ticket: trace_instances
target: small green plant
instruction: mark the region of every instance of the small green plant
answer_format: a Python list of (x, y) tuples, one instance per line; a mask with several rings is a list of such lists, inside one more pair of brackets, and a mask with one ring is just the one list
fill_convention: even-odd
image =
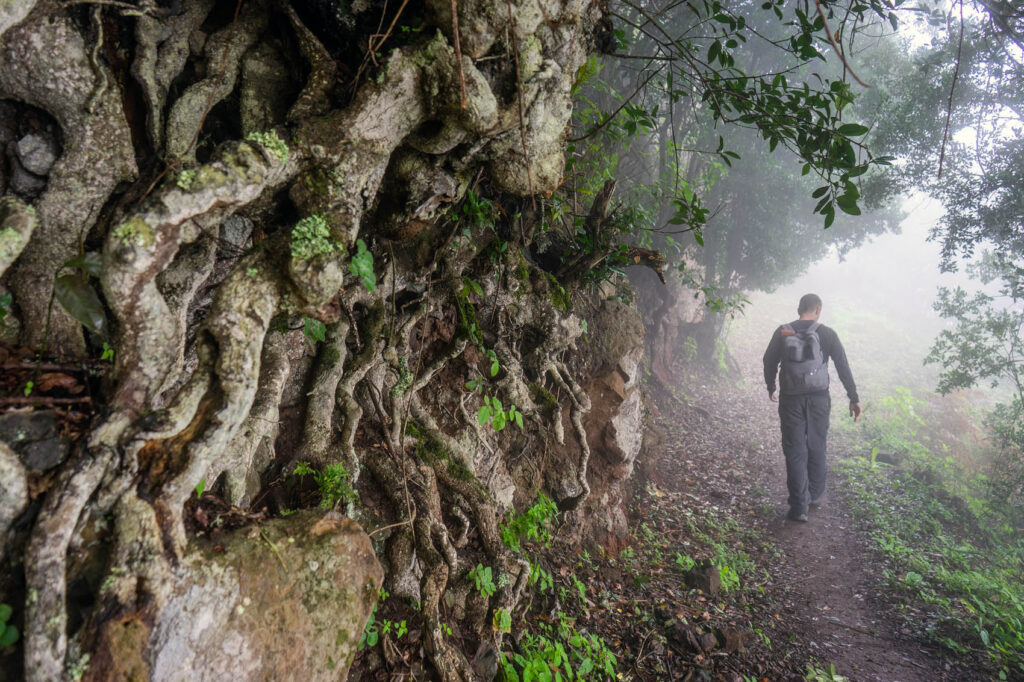
[(290, 252), (293, 258), (300, 260), (309, 260), (317, 256), (334, 254), (340, 246), (331, 235), (330, 227), (325, 218), (319, 214), (313, 214), (300, 220), (292, 229), (290, 241)]
[(721, 586), (723, 591), (728, 592), (732, 591), (740, 587), (740, 575), (728, 565), (724, 565), (720, 567), (720, 572)]
[(106, 361), (112, 363), (114, 362), (115, 354), (115, 350), (104, 341), (102, 352), (100, 358), (102, 361)]
[(293, 475), (303, 476), (312, 475), (321, 496), (320, 508), (332, 509), (343, 503), (353, 503), (358, 501), (358, 495), (349, 483), (350, 473), (342, 463), (328, 464), (321, 473), (310, 467), (308, 462), (297, 462)]
[(260, 144), (283, 163), (287, 161), (289, 157), (290, 151), (286, 143), (278, 135), (275, 130), (270, 130), (265, 132), (253, 132), (246, 136), (246, 140), (256, 142)]
[(326, 340), (326, 327), (324, 323), (314, 318), (307, 317), (303, 317), (303, 335), (315, 344)]
[(350, 272), (361, 280), (364, 286), (368, 291), (373, 292), (376, 286), (376, 281), (373, 266), (373, 256), (367, 248), (365, 243), (362, 239), (358, 239), (356, 244), (357, 246), (357, 252), (350, 258), (349, 268)]
[(511, 614), (507, 609), (499, 608), (494, 611), (492, 619), (492, 626), (495, 631), (502, 633), (511, 633)]
[(30, 396), (34, 389), (35, 384), (33, 380), (28, 380), (23, 391), (25, 397)]
[(805, 673), (805, 677), (808, 682), (846, 682), (847, 678), (838, 674), (833, 664), (830, 663), (826, 668), (818, 668), (809, 664)]
[(379, 633), (375, 615), (377, 610), (376, 603), (368, 619), (357, 647), (361, 650), (366, 647), (372, 647), (377, 644), (379, 637)]
[(491, 567), (478, 564), (475, 568), (470, 571), (469, 576), (474, 582), (476, 589), (483, 597), (488, 598), (494, 594), (497, 588), (493, 581)]
[(9, 605), (5, 603), (0, 603), (0, 650), (13, 645), (18, 641), (20, 634), (17, 627), (9, 622), (13, 614), (13, 608)]
[(199, 482), (195, 487), (196, 498), (201, 498), (204, 491), (205, 491), (206, 484), (205, 477), (199, 481)]
[(554, 582), (553, 575), (549, 572), (545, 570), (537, 563), (531, 562), (530, 567), (530, 575), (528, 583), (531, 585), (537, 585), (540, 592), (551, 592), (554, 587)]
[(500, 677), (506, 682), (571, 680), (616, 679), (617, 659), (607, 647), (603, 639), (592, 633), (582, 634), (575, 627), (572, 620), (560, 612), (558, 626), (539, 623), (537, 633), (526, 632), (520, 641), (518, 653), (500, 652)]
[[(483, 404), (477, 411), (478, 424), (482, 426), (490, 424), (494, 430), (500, 432), (510, 423), (515, 424), (520, 430), (524, 429), (522, 412), (512, 404), (505, 408), (500, 399), (491, 394), (483, 378), (479, 376), (466, 382), (466, 388), (483, 396)], [(492, 376), (497, 373), (497, 360), (495, 356), (492, 362)], [(493, 356), (493, 351), (489, 351)]]
[(484, 404), (478, 409), (477, 418), (480, 425), (490, 424), (495, 431), (501, 432), (508, 423), (515, 423), (519, 428), (523, 429), (522, 413), (512, 404), (506, 409), (497, 397), (484, 395)]
[(189, 191), (195, 182), (196, 178), (196, 169), (184, 169), (177, 175), (176, 184), (181, 190)]
[(537, 542), (546, 547), (550, 546), (553, 535), (553, 527), (558, 511), (557, 507), (554, 502), (543, 493), (539, 493), (537, 502), (521, 514), (511, 515), (508, 521), (501, 526), (501, 532), (503, 543), (514, 551), (518, 551), (523, 541)]

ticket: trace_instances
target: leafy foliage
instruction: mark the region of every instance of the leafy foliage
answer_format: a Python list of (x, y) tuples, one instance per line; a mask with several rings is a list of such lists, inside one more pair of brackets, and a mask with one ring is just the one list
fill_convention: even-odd
[(971, 475), (943, 452), (921, 441), (922, 425), (912, 410), (915, 403), (908, 392), (894, 398), (887, 410), (875, 410), (872, 419), (881, 425), (865, 433), (867, 444), (899, 442), (901, 455), (896, 466), (879, 466), (873, 459), (855, 458), (844, 461), (840, 470), (851, 492), (855, 511), (868, 522), (877, 548), (889, 563), (883, 572), (892, 588), (909, 597), (908, 612), (936, 641), (962, 654), (979, 645), (1003, 674), (1024, 672), (1024, 591), (1019, 580), (1019, 567), (1024, 559), (1024, 546), (1017, 542), (1013, 524), (1019, 521), (1012, 506), (985, 497), (989, 490), (984, 477)]
[(373, 268), (373, 256), (368, 250), (365, 243), (362, 239), (358, 239), (356, 244), (357, 248), (356, 254), (351, 257), (349, 269), (352, 274), (360, 279), (366, 289), (371, 292), (375, 291), (376, 285), (376, 280)]
[(320, 255), (328, 255), (336, 252), (338, 244), (331, 235), (329, 225), (324, 217), (319, 214), (313, 214), (302, 219), (295, 225), (291, 233), (290, 250), (292, 257), (301, 260), (308, 260)]
[(538, 543), (546, 547), (550, 545), (553, 535), (553, 525), (558, 512), (557, 507), (553, 501), (543, 493), (539, 493), (537, 501), (523, 513), (511, 515), (501, 527), (501, 534), (504, 544), (514, 551), (518, 551), (524, 541)]
[(298, 462), (294, 470), (293, 474), (297, 476), (312, 476), (316, 484), (321, 498), (320, 507), (326, 509), (334, 508), (343, 503), (353, 503), (358, 501), (358, 495), (349, 483), (350, 474), (346, 467), (341, 463), (330, 464), (324, 467), (323, 471), (319, 472), (312, 468), (308, 462)]

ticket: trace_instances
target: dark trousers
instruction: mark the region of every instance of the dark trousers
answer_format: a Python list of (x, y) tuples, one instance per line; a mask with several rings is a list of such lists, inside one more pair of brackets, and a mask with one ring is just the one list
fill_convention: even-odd
[(787, 483), (791, 513), (800, 514), (806, 513), (810, 501), (819, 499), (825, 491), (826, 475), (826, 441), (829, 424), (831, 402), (829, 394), (825, 392), (805, 395), (779, 395), (779, 408), (783, 451), (785, 456), (787, 472)]

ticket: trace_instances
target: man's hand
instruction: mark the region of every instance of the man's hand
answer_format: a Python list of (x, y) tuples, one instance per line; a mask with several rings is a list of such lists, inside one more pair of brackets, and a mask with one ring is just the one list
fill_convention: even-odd
[(772, 402), (778, 402), (778, 398), (776, 397), (774, 392), (769, 392), (769, 400)]
[(853, 418), (856, 423), (863, 412), (862, 407), (860, 403), (851, 401), (849, 406), (850, 414)]

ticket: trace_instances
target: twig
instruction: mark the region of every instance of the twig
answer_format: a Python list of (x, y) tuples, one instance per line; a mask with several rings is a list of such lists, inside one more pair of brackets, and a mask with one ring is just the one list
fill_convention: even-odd
[(941, 179), (942, 175), (945, 150), (951, 121), (952, 105), (955, 88), (957, 83), (961, 60), (964, 31), (963, 6), (962, 0), (960, 0), (960, 29), (956, 61), (953, 78), (947, 103), (947, 109), (938, 168), (937, 179)]
[(372, 42), (372, 38), (377, 36), (371, 36), (371, 39), (369, 55), (376, 65), (375, 54), (382, 46), (385, 41), (389, 38), (392, 33), (394, 28), (409, 0), (403, 0), (403, 1), (384, 34), (381, 35), (375, 46)]
[(267, 544), (271, 549), (281, 564), (282, 568), (288, 573), (288, 569), (285, 563), (281, 554), (276, 546), (269, 538), (261, 528), (259, 532), (261, 537)]
[(457, 11), (457, 0), (451, 0), (452, 22), (452, 28), (454, 40), (454, 48), (460, 83), (461, 108), (465, 110), (467, 103), (467, 99), (464, 70), (463, 70)]
[(642, 83), (637, 87), (633, 94), (623, 100), (622, 104), (618, 107), (601, 122), (584, 134), (580, 136), (568, 139), (568, 142), (576, 142), (584, 140), (590, 137), (599, 131), (615, 118), (622, 109), (633, 101), (633, 99), (649, 82), (663, 70), (663, 65), (656, 70)]
[(838, 46), (826, 19), (820, 0), (815, 0), (816, 7), (819, 15), (822, 20), (825, 32), (828, 37), (830, 43), (840, 58), (844, 66), (850, 73), (853, 79), (863, 87), (871, 87), (858, 77), (848, 62), (842, 49)]
[(376, 534), (383, 531), (398, 527), (411, 524), (415, 521), (416, 515), (416, 509), (412, 510), (411, 518), (406, 520), (380, 527), (366, 534), (370, 537)]
[(536, 211), (537, 207), (533, 189), (533, 184), (529, 153), (527, 149), (526, 139), (523, 94), (523, 86), (521, 78), (520, 62), (516, 40), (516, 27), (512, 9), (511, 0), (506, 0), (509, 22), (510, 41), (514, 59), (516, 73), (521, 144), (523, 149), (528, 186), (533, 210)]

